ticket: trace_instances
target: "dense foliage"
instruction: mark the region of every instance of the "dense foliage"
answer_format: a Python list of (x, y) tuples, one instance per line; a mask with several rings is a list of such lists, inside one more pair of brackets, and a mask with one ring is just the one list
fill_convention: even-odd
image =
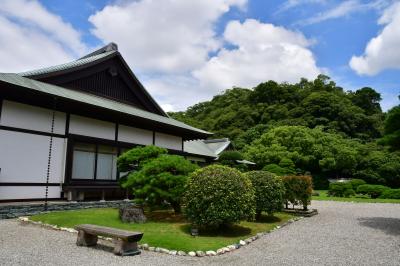
[(312, 180), (311, 176), (297, 175), (291, 175), (282, 177), (285, 188), (284, 200), (286, 204), (287, 209), (290, 202), (293, 206), (301, 204), (306, 211), (311, 200), (312, 192)]
[(353, 188), (352, 184), (349, 182), (334, 182), (329, 184), (329, 188), (328, 193), (329, 196), (340, 197), (349, 197), (355, 194), (355, 190)]
[(380, 197), (380, 198), (389, 199), (400, 199), (400, 189), (388, 189), (384, 191), (383, 192)]
[(349, 180), (351, 181), (349, 182), (352, 187), (352, 188), (355, 192), (359, 186), (362, 185), (366, 184), (366, 181), (365, 181), (361, 179), (351, 179), (353, 180)]
[(255, 192), (256, 210), (256, 218), (259, 219), (263, 211), (268, 213), (269, 215), (273, 215), (274, 213), (281, 210), (283, 205), (283, 197), (285, 192), (285, 188), (282, 179), (274, 174), (264, 171), (251, 171), (246, 173), (252, 183)]
[(271, 81), (260, 84), (252, 89), (234, 88), (214, 97), (211, 101), (200, 103), (188, 108), (185, 112), (170, 113), (174, 118), (215, 133), (215, 137), (229, 137), (233, 142), (235, 148), (242, 152), (244, 158), (251, 161), (256, 160), (257, 168), (272, 172), (278, 175), (299, 174), (312, 174), (316, 189), (328, 189), (327, 179), (339, 177), (362, 179), (371, 184), (381, 184), (395, 188), (400, 187), (400, 105), (388, 112), (386, 118), (380, 107), (381, 96), (374, 89), (366, 87), (353, 92), (346, 92), (327, 77), (321, 75), (313, 81), (303, 79), (297, 84), (278, 83)]
[(192, 173), (187, 185), (184, 199), (186, 216), (191, 222), (197, 226), (219, 226), (238, 222), (245, 219), (251, 219), (254, 215), (255, 211), (254, 196), (254, 191), (250, 180), (243, 174), (237, 170), (226, 166), (218, 165), (212, 165), (199, 169)]
[(120, 172), (125, 172), (129, 171), (133, 169), (138, 169), (142, 167), (146, 162), (155, 158), (156, 158), (162, 154), (167, 154), (167, 149), (162, 148), (155, 146), (151, 145), (149, 146), (139, 147), (131, 149), (125, 152), (118, 157), (117, 162), (117, 167)]
[(383, 192), (389, 189), (388, 187), (380, 185), (372, 185), (367, 184), (363, 185), (360, 185), (357, 189), (357, 193), (361, 194), (368, 195), (372, 198), (377, 198), (382, 195)]
[(400, 105), (393, 108), (388, 112), (387, 117), (385, 121), (384, 133), (385, 135), (383, 139), (383, 143), (388, 145), (394, 150), (400, 150)]
[(123, 187), (131, 190), (137, 203), (144, 203), (151, 207), (160, 206), (166, 203), (170, 205), (176, 213), (180, 213), (181, 209), (181, 200), (189, 174), (199, 167), (181, 156), (165, 154), (163, 149), (152, 146), (147, 147), (135, 148), (123, 154), (118, 160), (121, 168), (134, 164), (139, 164), (134, 171), (130, 172), (126, 179), (122, 184)]
[(271, 81), (260, 84), (253, 89), (233, 88), (220, 95), (215, 96), (211, 101), (200, 103), (188, 108), (185, 112), (170, 113), (174, 118), (215, 133), (217, 137), (228, 137), (233, 140), (235, 145), (240, 148), (249, 143), (256, 138), (268, 127), (279, 125), (299, 125), (312, 128), (323, 125), (325, 131), (333, 131), (346, 136), (364, 139), (373, 139), (381, 136), (382, 131), (383, 115), (379, 104), (380, 95), (371, 88), (363, 88), (355, 92), (346, 92), (327, 77), (320, 75), (317, 79), (310, 81), (303, 79), (297, 84), (278, 83)]

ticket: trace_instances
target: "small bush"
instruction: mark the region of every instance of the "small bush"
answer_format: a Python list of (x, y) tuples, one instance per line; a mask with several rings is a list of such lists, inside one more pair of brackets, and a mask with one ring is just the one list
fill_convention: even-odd
[(264, 171), (252, 171), (245, 174), (251, 179), (252, 184), (255, 191), (256, 211), (256, 216), (259, 220), (262, 211), (266, 211), (269, 215), (273, 215), (273, 213), (281, 210), (283, 205), (283, 197), (285, 190), (284, 185), (282, 179), (278, 177), (274, 174)]
[(364, 180), (360, 179), (353, 179), (348, 183), (350, 183), (353, 189), (354, 190), (356, 191), (358, 187), (358, 186), (367, 184)]
[(226, 166), (218, 165), (209, 165), (192, 173), (187, 184), (184, 200), (186, 206), (185, 211), (187, 218), (194, 224), (202, 227), (207, 226), (211, 226), (215, 227), (223, 225), (235, 223), (245, 219), (253, 219), (255, 212), (255, 207), (254, 190), (248, 177), (237, 170)]
[(334, 182), (329, 184), (329, 188), (328, 193), (329, 196), (340, 197), (346, 197), (345, 195), (345, 191), (350, 189), (354, 191), (352, 185), (348, 182)]
[(312, 190), (312, 176), (297, 175), (297, 176), (291, 175), (293, 176), (283, 176), (283, 180), (285, 188), (285, 194), (284, 198), (286, 203), (286, 208), (289, 202), (294, 205), (301, 204), (306, 211), (311, 200)]
[(350, 197), (355, 195), (355, 190), (351, 189), (346, 189), (344, 192), (344, 197)]
[(371, 185), (365, 184), (367, 185), (360, 185), (357, 190), (357, 194), (358, 193), (365, 195), (369, 195), (369, 196), (374, 199), (379, 197), (383, 192), (389, 189), (388, 187), (381, 185)]
[(400, 189), (388, 189), (384, 191), (379, 198), (386, 199), (400, 199)]

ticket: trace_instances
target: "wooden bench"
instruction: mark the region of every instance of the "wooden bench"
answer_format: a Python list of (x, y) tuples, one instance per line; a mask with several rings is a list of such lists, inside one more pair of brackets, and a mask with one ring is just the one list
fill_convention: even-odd
[(124, 256), (132, 255), (136, 255), (140, 254), (137, 242), (142, 239), (143, 233), (139, 232), (135, 232), (124, 230), (95, 225), (89, 224), (76, 225), (75, 228), (78, 232), (77, 245), (80, 246), (94, 246), (97, 244), (98, 236), (110, 237), (115, 239), (115, 243), (114, 254)]

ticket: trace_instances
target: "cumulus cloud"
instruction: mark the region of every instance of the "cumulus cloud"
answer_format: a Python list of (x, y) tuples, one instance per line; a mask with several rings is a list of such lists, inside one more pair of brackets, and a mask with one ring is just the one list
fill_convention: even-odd
[(232, 21), (228, 23), (222, 35), (218, 35), (215, 30), (220, 18), (233, 8), (245, 9), (247, 0), (166, 0), (162, 1), (140, 0), (117, 2), (107, 6), (91, 16), (89, 20), (93, 25), (92, 33), (105, 43), (115, 41), (119, 46), (121, 53), (149, 91), (166, 110), (181, 110), (200, 101), (208, 100), (214, 95), (233, 86), (251, 87), (269, 79), (280, 81), (296, 82), (302, 77), (313, 78), (320, 72), (310, 49), (311, 42), (300, 33), (254, 20), (247, 20), (243, 23)]
[(400, 1), (392, 5), (384, 11), (378, 22), (380, 25), (384, 25), (383, 30), (375, 37), (370, 40), (367, 44), (363, 55), (359, 56), (353, 56), (350, 61), (349, 64), (351, 68), (361, 75), (374, 75), (386, 69), (400, 69), (400, 49), (399, 51), (400, 43)]
[(262, 23), (256, 20), (249, 19), (242, 23), (235, 21), (231, 21), (227, 26), (224, 33), (224, 39), (229, 43), (237, 47), (237, 48), (229, 50), (224, 48), (220, 50), (218, 54), (207, 62), (203, 67), (198, 70), (194, 71), (194, 76), (199, 79), (203, 87), (216, 90), (217, 89), (228, 88), (234, 85), (242, 87), (252, 87), (263, 81), (271, 79), (280, 82), (297, 82), (301, 77), (310, 78), (314, 78), (321, 72), (316, 65), (315, 59), (312, 53), (308, 48), (311, 42), (300, 33), (291, 31), (284, 28), (268, 24)]
[(81, 40), (80, 33), (76, 30), (68, 23), (64, 22), (60, 17), (50, 12), (37, 1), (19, 0), (3, 0), (0, 6), (0, 45), (2, 48), (0, 51), (0, 71), (15, 72), (67, 62), (75, 57), (81, 55), (87, 51), (87, 47)]
[(221, 46), (214, 29), (214, 25), (218, 19), (232, 7), (243, 8), (248, 0), (196, 0), (192, 1), (182, 0), (168, 0), (162, 1), (142, 0), (119, 3), (107, 6), (102, 10), (91, 16), (89, 20), (93, 25), (92, 33), (105, 42), (116, 41), (119, 45), (121, 50), (129, 61), (138, 69), (146, 71), (171, 72), (178, 72), (189, 71), (203, 64), (207, 59), (210, 52), (215, 51)]

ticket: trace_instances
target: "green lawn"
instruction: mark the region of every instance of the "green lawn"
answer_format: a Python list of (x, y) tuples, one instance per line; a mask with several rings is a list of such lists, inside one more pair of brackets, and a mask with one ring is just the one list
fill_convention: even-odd
[(340, 197), (331, 197), (327, 195), (327, 190), (315, 190), (321, 195), (317, 196), (312, 196), (312, 200), (333, 201), (353, 202), (368, 203), (400, 203), (400, 199), (373, 199), (361, 196), (356, 196), (348, 198)]
[(73, 228), (76, 224), (93, 224), (135, 231), (139, 231), (144, 233), (141, 243), (147, 243), (151, 246), (166, 248), (172, 250), (194, 251), (199, 250), (215, 250), (224, 246), (239, 242), (239, 240), (253, 236), (257, 233), (271, 230), (276, 226), (292, 218), (292, 214), (278, 213), (273, 217), (262, 216), (261, 221), (253, 222), (242, 222), (238, 225), (222, 230), (204, 232), (200, 232), (200, 236), (196, 237), (192, 237), (189, 232), (190, 226), (181, 215), (177, 216), (169, 211), (158, 211), (151, 213), (145, 213), (149, 221), (143, 224), (134, 224), (122, 223), (119, 219), (117, 209), (105, 208), (107, 209), (91, 209), (72, 211), (55, 212), (33, 216), (31, 218), (32, 220), (54, 225)]

